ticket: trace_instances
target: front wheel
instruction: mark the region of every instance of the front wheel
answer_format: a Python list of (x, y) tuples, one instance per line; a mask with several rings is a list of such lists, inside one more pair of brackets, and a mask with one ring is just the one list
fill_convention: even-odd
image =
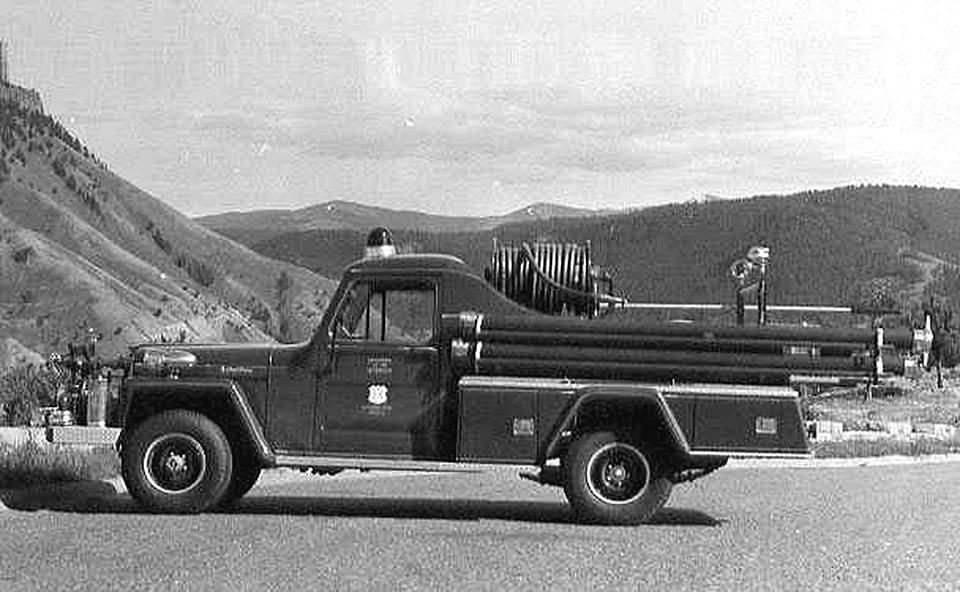
[(596, 432), (583, 435), (571, 444), (563, 463), (563, 481), (564, 491), (576, 516), (583, 521), (606, 524), (636, 524), (648, 521), (666, 502), (672, 490), (672, 483), (668, 478), (659, 474), (644, 449), (609, 432)]
[(233, 473), (228, 488), (221, 502), (223, 504), (229, 504), (239, 499), (248, 493), (257, 482), (262, 472), (261, 467), (256, 461), (234, 457), (233, 462)]
[(204, 415), (189, 410), (170, 410), (151, 417), (135, 428), (126, 440), (121, 452), (122, 474), (129, 492), (140, 504), (154, 511), (169, 513), (196, 513), (211, 508), (223, 498), (231, 481), (232, 455), (228, 441), (220, 428)]

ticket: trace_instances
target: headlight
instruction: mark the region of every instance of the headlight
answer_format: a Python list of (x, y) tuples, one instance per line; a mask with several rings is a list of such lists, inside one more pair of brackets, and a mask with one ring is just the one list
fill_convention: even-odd
[(196, 357), (193, 353), (181, 350), (158, 348), (143, 348), (140, 354), (140, 362), (146, 366), (165, 367), (172, 367), (179, 368), (193, 366), (197, 361)]

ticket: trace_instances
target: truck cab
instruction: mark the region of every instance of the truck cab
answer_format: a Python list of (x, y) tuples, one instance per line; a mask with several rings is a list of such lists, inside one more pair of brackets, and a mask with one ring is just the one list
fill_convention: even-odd
[[(386, 259), (361, 260), (347, 268), (323, 321), (308, 344), (273, 348), (264, 413), (265, 436), (272, 450), (282, 453), (315, 453), (368, 456), (400, 459), (455, 460), (456, 382), (450, 363), (450, 343), (444, 331), (444, 315), (474, 305), (520, 313), (521, 308), (487, 288), (457, 259), (445, 256), (397, 256)], [(453, 297), (458, 294), (470, 295), (465, 300)], [(290, 398), (292, 389), (300, 394)]]

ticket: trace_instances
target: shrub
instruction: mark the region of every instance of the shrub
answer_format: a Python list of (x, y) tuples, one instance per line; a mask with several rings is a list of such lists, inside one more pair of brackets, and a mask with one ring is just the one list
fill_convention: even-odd
[(265, 324), (270, 322), (272, 317), (270, 310), (265, 304), (254, 296), (251, 296), (245, 304), (245, 308), (247, 315), (251, 320), (260, 322)]
[(918, 438), (906, 440), (891, 438), (883, 438), (876, 440), (859, 440), (827, 441), (814, 443), (813, 447), (816, 458), (859, 458), (895, 455), (917, 457), (926, 455), (945, 454), (960, 452), (960, 439), (941, 440), (932, 438)]
[(14, 252), (13, 257), (14, 262), (21, 264), (26, 263), (29, 259), (31, 255), (35, 254), (35, 251), (32, 246), (28, 246), (17, 250)]
[(63, 378), (57, 370), (48, 365), (38, 366), (28, 365), (13, 368), (0, 376), (0, 424), (13, 426), (28, 425), (36, 418), (39, 407), (56, 405), (57, 394), (63, 382)]
[(66, 178), (67, 174), (64, 165), (62, 155), (58, 155), (54, 160), (52, 164), (52, 168), (54, 172), (58, 177), (62, 178)]
[(216, 280), (216, 272), (210, 267), (198, 259), (189, 255), (179, 254), (175, 260), (177, 266), (184, 269), (190, 278), (204, 287), (210, 287)]

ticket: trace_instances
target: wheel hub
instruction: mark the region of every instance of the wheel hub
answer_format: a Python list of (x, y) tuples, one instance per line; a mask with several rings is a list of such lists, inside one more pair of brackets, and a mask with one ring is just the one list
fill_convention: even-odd
[(616, 489), (622, 489), (629, 479), (630, 475), (626, 467), (621, 464), (611, 464), (606, 467), (604, 473), (604, 480), (607, 485)]
[(202, 444), (189, 434), (175, 433), (162, 435), (149, 444), (143, 459), (143, 470), (148, 482), (159, 491), (169, 494), (180, 494), (191, 490), (200, 483), (206, 470), (206, 457)]
[(188, 461), (185, 454), (179, 454), (171, 453), (167, 455), (166, 462), (163, 463), (164, 468), (171, 478), (176, 479), (182, 479), (189, 469)]
[(644, 454), (634, 446), (625, 443), (613, 442), (600, 447), (590, 459), (587, 469), (587, 485), (595, 496), (610, 504), (627, 504), (641, 496), (648, 486), (650, 479), (650, 466)]

